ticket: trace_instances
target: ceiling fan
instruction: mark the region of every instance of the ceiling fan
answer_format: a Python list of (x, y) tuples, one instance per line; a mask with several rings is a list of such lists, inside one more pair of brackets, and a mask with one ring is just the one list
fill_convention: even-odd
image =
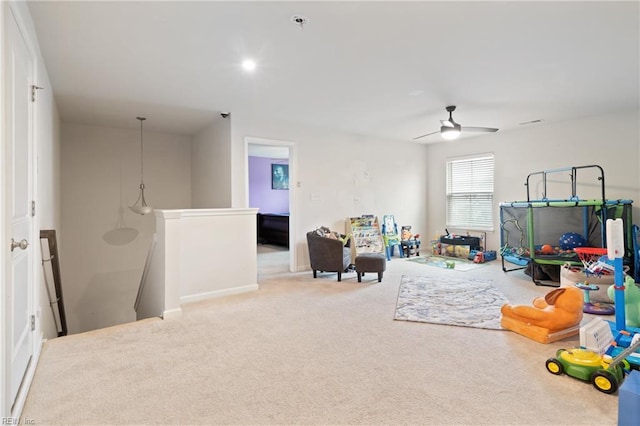
[(415, 140), (435, 134), (440, 133), (443, 138), (449, 140), (457, 139), (461, 132), (497, 132), (499, 128), (479, 127), (464, 127), (454, 121), (451, 114), (456, 110), (456, 106), (447, 106), (445, 110), (449, 112), (449, 116), (448, 120), (440, 120), (442, 125), (439, 131), (428, 133), (414, 138), (413, 140)]

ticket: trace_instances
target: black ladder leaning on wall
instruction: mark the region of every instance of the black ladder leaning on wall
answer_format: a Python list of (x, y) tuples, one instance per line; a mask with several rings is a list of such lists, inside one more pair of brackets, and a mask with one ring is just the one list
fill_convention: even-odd
[[(57, 245), (56, 230), (40, 230), (40, 238), (42, 254), (42, 262), (44, 281), (58, 335), (58, 337), (65, 336), (68, 334), (66, 318), (61, 283), (61, 279), (59, 257)], [(54, 286), (53, 289), (54, 295), (53, 301), (49, 282), (52, 278)]]

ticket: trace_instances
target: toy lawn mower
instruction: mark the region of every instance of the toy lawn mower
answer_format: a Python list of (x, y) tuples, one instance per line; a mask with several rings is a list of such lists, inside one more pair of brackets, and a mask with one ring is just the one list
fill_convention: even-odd
[(624, 359), (629, 355), (635, 351), (640, 345), (640, 338), (636, 338), (634, 343), (627, 348), (614, 358), (609, 355), (601, 355), (593, 351), (581, 348), (576, 348), (571, 350), (559, 349), (556, 353), (556, 357), (548, 359), (545, 364), (548, 371), (555, 375), (560, 375), (564, 373), (575, 378), (592, 383), (595, 388), (600, 391), (608, 394), (612, 394), (616, 392), (624, 379), (625, 371), (630, 371), (630, 364)]

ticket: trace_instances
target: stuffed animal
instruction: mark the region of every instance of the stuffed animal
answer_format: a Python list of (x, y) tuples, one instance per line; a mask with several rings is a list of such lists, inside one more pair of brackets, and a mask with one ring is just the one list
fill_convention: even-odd
[(549, 292), (543, 297), (535, 298), (531, 306), (506, 304), (502, 306), (501, 311), (503, 318), (510, 318), (526, 325), (531, 325), (547, 329), (550, 333), (566, 329), (578, 325), (582, 319), (584, 298), (582, 291), (574, 287), (568, 287), (555, 289)]
[(339, 233), (335, 231), (331, 231), (328, 227), (322, 226), (315, 230), (315, 233), (319, 236), (335, 240), (338, 240), (342, 242), (342, 244), (346, 246), (351, 237), (351, 234), (344, 235)]
[[(626, 276), (624, 284), (625, 289), (624, 292), (624, 299), (626, 323), (626, 327), (640, 327), (640, 290), (633, 277)], [(607, 291), (608, 297), (615, 301), (615, 285), (611, 285)]]

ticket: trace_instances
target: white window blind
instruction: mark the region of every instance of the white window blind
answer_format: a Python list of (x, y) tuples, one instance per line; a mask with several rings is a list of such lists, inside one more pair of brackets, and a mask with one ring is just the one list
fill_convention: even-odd
[(494, 158), (492, 154), (486, 154), (477, 157), (451, 160), (447, 162), (447, 187), (446, 191), (447, 197), (447, 227), (460, 229), (479, 230), (493, 230), (493, 201), (494, 179)]

